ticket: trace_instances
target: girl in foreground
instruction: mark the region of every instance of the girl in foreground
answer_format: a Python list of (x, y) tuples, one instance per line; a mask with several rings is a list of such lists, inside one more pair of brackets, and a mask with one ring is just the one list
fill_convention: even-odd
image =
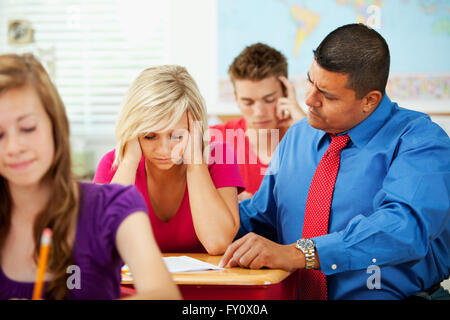
[[(31, 298), (37, 269), (36, 263), (42, 231), (46, 228), (53, 230), (53, 235), (45, 282), (44, 299), (114, 299), (120, 297), (121, 266), (126, 262), (133, 273), (138, 298), (171, 299), (181, 297), (165, 266), (153, 237), (147, 215), (145, 202), (135, 188), (116, 185), (101, 186), (73, 181), (71, 170), (69, 135), (69, 126), (63, 103), (43, 67), (32, 55), (0, 55), (0, 299)], [(80, 288), (69, 289), (68, 282), (70, 266), (77, 266)]]
[(147, 68), (142, 72), (131, 86), (119, 114), (116, 132), (117, 148), (105, 155), (98, 166), (94, 182), (103, 183), (117, 183), (125, 185), (136, 185), (146, 201), (155, 238), (162, 252), (207, 252), (213, 255), (222, 254), (235, 236), (239, 227), (239, 215), (237, 195), (244, 187), (237, 165), (233, 149), (222, 142), (209, 145), (209, 139), (205, 133), (207, 126), (207, 117), (205, 103), (193, 79), (183, 67), (170, 65)]

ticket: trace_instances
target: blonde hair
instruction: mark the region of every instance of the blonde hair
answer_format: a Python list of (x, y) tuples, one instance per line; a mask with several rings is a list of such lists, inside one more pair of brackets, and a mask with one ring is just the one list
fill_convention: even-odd
[[(207, 131), (207, 114), (205, 102), (194, 80), (184, 67), (173, 65), (163, 65), (145, 69), (136, 79), (129, 88), (119, 112), (116, 128), (116, 151), (113, 166), (118, 166), (123, 159), (125, 144), (129, 141), (151, 132), (160, 132), (170, 130), (181, 118), (186, 111), (189, 111), (194, 121), (199, 121), (201, 124), (202, 134)], [(203, 142), (203, 151), (206, 150), (209, 139), (204, 137)]]

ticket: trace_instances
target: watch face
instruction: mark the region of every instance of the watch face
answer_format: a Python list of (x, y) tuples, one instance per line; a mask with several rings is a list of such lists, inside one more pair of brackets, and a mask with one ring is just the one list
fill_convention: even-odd
[(312, 240), (303, 238), (298, 240), (298, 246), (302, 248), (309, 249), (315, 248), (314, 247), (314, 242)]

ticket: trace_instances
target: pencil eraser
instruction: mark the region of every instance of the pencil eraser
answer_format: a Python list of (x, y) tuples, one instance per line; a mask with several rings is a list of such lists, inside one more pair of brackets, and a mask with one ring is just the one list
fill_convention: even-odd
[(42, 234), (41, 240), (41, 244), (46, 245), (50, 244), (51, 239), (52, 235), (52, 230), (49, 228), (45, 228)]

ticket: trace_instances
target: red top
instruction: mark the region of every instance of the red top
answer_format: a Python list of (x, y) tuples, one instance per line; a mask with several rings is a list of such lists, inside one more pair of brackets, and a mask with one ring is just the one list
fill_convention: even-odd
[[(145, 158), (142, 157), (137, 170), (135, 184), (137, 188), (144, 197), (148, 208), (151, 225), (157, 243), (161, 251), (166, 253), (175, 252), (206, 252), (198, 238), (195, 231), (192, 218), (189, 201), (189, 194), (187, 186), (180, 206), (172, 219), (167, 222), (160, 220), (155, 213), (153, 209), (149, 198), (145, 166)], [(233, 161), (221, 161), (222, 159), (216, 159), (227, 154), (235, 156), (232, 148), (224, 143), (211, 144), (211, 158), (216, 160), (212, 163), (208, 164), (209, 173), (216, 188), (229, 187), (238, 187), (238, 192), (242, 192), (244, 185), (240, 176), (235, 157)], [(115, 150), (106, 154), (101, 160), (98, 166), (93, 182), (100, 183), (110, 183), (117, 169), (111, 169), (114, 160)]]
[(244, 118), (239, 118), (241, 119), (232, 120), (222, 124), (211, 126), (210, 129), (211, 141), (224, 141), (234, 148), (237, 158), (239, 170), (245, 185), (245, 191), (254, 194), (259, 188), (265, 173), (268, 167), (268, 164), (263, 164), (252, 149), (249, 142), (248, 138), (245, 134), (246, 128), (246, 123)]

